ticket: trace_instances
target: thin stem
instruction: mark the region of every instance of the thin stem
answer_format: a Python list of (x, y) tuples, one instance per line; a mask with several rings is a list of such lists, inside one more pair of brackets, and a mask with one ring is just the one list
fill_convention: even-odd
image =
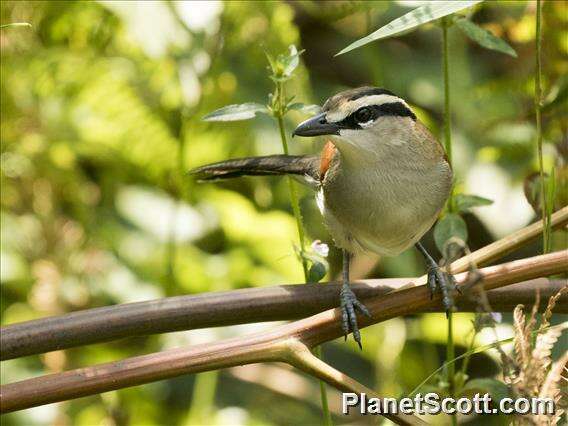
[[(344, 392), (352, 392), (358, 394), (365, 394), (371, 398), (382, 398), (373, 391), (365, 386), (327, 364), (317, 357), (312, 354), (307, 346), (300, 342), (292, 342), (289, 347), (289, 352), (287, 358), (287, 362), (299, 369), (326, 382), (337, 389)], [(424, 425), (427, 424), (415, 415), (396, 414), (396, 415), (385, 413), (382, 415), (397, 424), (402, 425)]]
[[(455, 349), (453, 337), (453, 314), (450, 310), (447, 315), (447, 338), (446, 355), (446, 359), (449, 360), (455, 358)], [(449, 388), (449, 393), (453, 398), (455, 391), (455, 364), (449, 364), (447, 371), (447, 380)]]
[[(462, 375), (462, 377), (466, 375), (467, 373), (468, 365), (469, 367), (470, 356), (465, 356), (463, 360), (462, 365), (460, 371)], [(467, 353), (471, 352), (473, 349), (475, 345), (475, 339), (477, 335), (477, 331), (474, 326), (471, 338)]]
[[(331, 418), (331, 413), (328, 402), (326, 385), (323, 380), (319, 380), (320, 393), (320, 397), (322, 405), (322, 409), (324, 418), (324, 424), (327, 426), (333, 425), (332, 416)], [(323, 361), (322, 346), (318, 346), (314, 349), (314, 353), (316, 357)]]
[(552, 164), (547, 182), (546, 207), (545, 215), (545, 219), (546, 226), (545, 228), (547, 240), (546, 248), (546, 252), (551, 252), (553, 243), (552, 238), (552, 224), (551, 224), (554, 205), (556, 186), (556, 179), (555, 166), (556, 165)]
[(219, 370), (204, 372), (195, 376), (195, 380), (193, 388), (193, 394), (189, 412), (187, 416), (187, 424), (205, 424), (213, 412), (215, 397), (219, 375)]
[(1, 25), (0, 24), (0, 29), (12, 28), (19, 27), (27, 27), (32, 28), (32, 25), (29, 23), (23, 22), (20, 22), (16, 23), (12, 23)]
[(166, 287), (165, 285), (166, 294), (170, 296), (176, 294), (177, 284), (177, 279), (175, 274), (178, 249), (176, 230), (177, 230), (179, 211), (181, 207), (183, 196), (186, 191), (185, 183), (185, 179), (178, 180), (178, 177), (182, 177), (185, 171), (184, 167), (185, 145), (185, 127), (187, 118), (184, 108), (179, 113), (177, 127), (177, 150), (176, 169), (172, 171), (171, 177), (178, 190), (177, 196), (173, 200), (173, 204), (171, 208), (170, 215), (168, 235), (166, 246), (165, 260), (166, 266)]
[(173, 202), (170, 213), (168, 237), (165, 256), (166, 266), (166, 280), (165, 293), (169, 296), (173, 296), (177, 287), (177, 282), (175, 274), (177, 251), (176, 231), (179, 202), (176, 198)]
[(536, 59), (535, 82), (535, 91), (534, 95), (536, 126), (537, 150), (541, 190), (541, 210), (544, 223), (543, 236), (543, 253), (547, 253), (550, 249), (550, 227), (549, 218), (547, 214), (547, 210), (548, 204), (544, 168), (542, 142), (542, 127), (541, 118), (542, 96), (542, 86), (541, 82), (542, 70), (541, 58), (542, 50), (542, 37), (541, 26), (542, 4), (541, 0), (537, 0), (536, 15)]
[[(451, 125), (450, 94), (449, 67), (448, 29), (449, 25), (447, 18), (442, 18), (442, 38), (443, 60), (443, 72), (444, 94), (444, 119), (443, 123), (444, 133), (444, 142), (445, 150), (449, 164), (453, 164)], [(448, 208), (450, 212), (454, 212), (453, 187), (448, 202)]]
[[(309, 279), (309, 275), (307, 261), (303, 254), (305, 253), (305, 237), (297, 191), (295, 183), (289, 175), (287, 178), (289, 186), (290, 197), (292, 208), (296, 222), (300, 245), (301, 257), (301, 261), (304, 277), (304, 282), (307, 283)], [(276, 100), (278, 107), (276, 115), (284, 154), (288, 155), (289, 151), (286, 137), (283, 117), (285, 112), (285, 98), (283, 82), (276, 82)], [(330, 426), (333, 424), (329, 407), (326, 388), (324, 382), (320, 380), (320, 395), (325, 426)], [(321, 348), (317, 347), (315, 351), (318, 357), (322, 358)]]
[[(297, 190), (295, 183), (291, 177), (287, 177), (288, 180), (290, 196), (293, 213), (296, 221), (297, 228), (300, 244), (300, 249), (303, 255), (305, 251), (305, 241), (304, 228), (303, 230), (301, 211), (299, 205)], [(284, 154), (288, 155), (289, 151), (284, 127), (283, 116), (279, 114), (277, 118)], [(308, 282), (308, 269), (306, 260), (303, 256), (301, 259), (305, 282)]]
[[(448, 32), (449, 22), (446, 16), (442, 21), (443, 74), (444, 86), (444, 137), (446, 154), (451, 167), (452, 163), (452, 150), (451, 127), (450, 93), (449, 70), (449, 59)], [(447, 336), (446, 357), (447, 361), (455, 358), (455, 349), (453, 335), (453, 315), (450, 310), (447, 315)], [(455, 388), (455, 366), (452, 362), (446, 369), (450, 396), (454, 398)], [(448, 208), (450, 212), (454, 212), (453, 187), (448, 200)], [(452, 425), (457, 425), (457, 418), (454, 413), (451, 417)]]

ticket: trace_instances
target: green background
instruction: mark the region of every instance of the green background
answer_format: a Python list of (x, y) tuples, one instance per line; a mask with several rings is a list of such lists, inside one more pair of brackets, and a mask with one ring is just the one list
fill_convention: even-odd
[[(272, 88), (265, 51), (277, 55), (293, 44), (306, 51), (286, 91), (299, 102), (322, 105), (325, 99), (340, 90), (361, 85), (384, 86), (407, 100), (434, 134), (441, 137), (443, 101), (441, 58), (441, 30), (433, 23), (398, 38), (385, 39), (334, 59), (335, 52), (411, 9), (398, 2), (186, 2), (5, 2), (1, 6), (1, 23), (28, 22), (33, 26), (1, 29), (1, 303), (2, 325), (93, 307), (175, 295), (302, 282), (302, 270), (292, 247), (298, 240), (286, 182), (277, 178), (247, 178), (215, 184), (197, 185), (186, 178), (186, 170), (203, 164), (241, 156), (281, 153), (281, 146), (274, 120), (267, 116), (235, 123), (206, 123), (199, 120), (207, 113), (231, 103), (266, 102)], [(522, 190), (528, 176), (536, 170), (533, 91), (535, 15), (534, 2), (488, 2), (474, 12), (473, 21), (508, 41), (518, 54), (517, 59), (472, 44), (456, 27), (449, 30), (455, 170), (457, 190), (494, 199), (494, 204), (466, 215), (472, 251), (527, 224), (536, 217)], [(159, 382), (3, 416), (5, 425), (245, 424), (250, 425), (320, 424), (319, 387), (314, 379), (278, 365), (258, 365)], [(386, 396), (407, 394), (444, 360), (446, 329), (443, 313), (397, 318), (363, 330), (364, 350), (341, 340), (324, 345), (325, 360)], [(2, 383), (165, 349), (236, 336), (271, 325), (251, 325), (132, 338), (2, 362)], [(545, 2), (543, 55), (544, 93), (550, 101), (543, 116), (546, 165), (556, 163), (559, 180), (566, 176), (567, 135), (566, 107), (558, 100), (565, 96), (568, 46), (566, 2)], [(424, 261), (411, 249), (396, 258), (358, 258), (358, 272), (376, 278), (422, 275)], [(309, 239), (331, 243), (309, 190), (301, 187), (301, 205)], [(495, 354), (474, 355), (468, 372), (471, 377), (494, 377), (500, 370)], [(455, 315), (456, 343), (460, 354), (468, 342), (473, 314)], [(324, 140), (291, 139), (291, 153), (316, 153)], [(338, 415), (339, 393), (330, 389), (329, 396), (335, 422), (373, 422), (366, 418), (342, 419)], [(288, 135), (307, 115), (293, 111), (285, 118)], [(332, 278), (340, 268), (340, 255), (332, 246), (329, 258)], [(539, 253), (539, 242), (508, 257), (518, 258)], [(502, 338), (512, 335), (507, 314), (499, 329)], [(557, 205), (566, 205), (566, 191), (558, 191)], [(480, 334), (478, 343), (488, 343), (493, 334)], [(430, 234), (425, 242), (438, 257)], [(554, 246), (565, 244), (557, 234)]]

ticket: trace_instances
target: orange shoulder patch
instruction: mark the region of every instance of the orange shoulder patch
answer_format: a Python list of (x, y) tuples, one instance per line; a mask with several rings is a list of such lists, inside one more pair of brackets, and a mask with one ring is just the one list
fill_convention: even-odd
[(327, 141), (322, 150), (320, 158), (320, 166), (319, 170), (320, 180), (322, 182), (331, 164), (331, 162), (335, 154), (337, 149), (331, 141)]

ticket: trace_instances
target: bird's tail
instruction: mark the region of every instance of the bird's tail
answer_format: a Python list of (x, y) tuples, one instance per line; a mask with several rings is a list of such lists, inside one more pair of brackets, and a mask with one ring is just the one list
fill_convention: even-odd
[(271, 155), (271, 156), (252, 157), (236, 159), (210, 164), (191, 170), (189, 173), (201, 181), (207, 181), (232, 178), (243, 176), (282, 175), (288, 174), (301, 176), (307, 178), (317, 179), (318, 169), (317, 164), (319, 160), (316, 156), (312, 156)]

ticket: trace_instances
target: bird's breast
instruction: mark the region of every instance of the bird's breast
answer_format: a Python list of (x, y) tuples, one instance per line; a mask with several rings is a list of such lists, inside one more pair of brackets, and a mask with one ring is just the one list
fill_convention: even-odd
[(415, 159), (409, 159), (405, 162), (391, 162), (363, 161), (358, 164), (338, 164), (328, 175), (323, 183), (318, 203), (330, 232), (339, 246), (348, 250), (363, 249), (381, 254), (396, 255), (418, 241), (433, 224), (448, 197), (451, 186), (451, 169), (444, 160), (416, 165)]

